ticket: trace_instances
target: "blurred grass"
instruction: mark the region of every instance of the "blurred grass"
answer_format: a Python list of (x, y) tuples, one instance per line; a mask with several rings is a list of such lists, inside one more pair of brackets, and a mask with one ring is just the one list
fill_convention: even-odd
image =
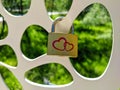
[(21, 50), (25, 56), (31, 59), (33, 59), (37, 57), (46, 53), (47, 49), (46, 45), (47, 47), (47, 41), (48, 37), (47, 39), (48, 34), (46, 30), (43, 28), (37, 25), (32, 25), (28, 27), (24, 33), (21, 40)]
[(0, 61), (7, 64), (11, 66), (15, 66), (13, 67), (17, 66), (18, 62), (17, 64), (17, 58), (14, 51), (13, 51), (11, 47), (7, 45), (2, 45), (4, 46), (0, 46)]
[(34, 68), (27, 72), (26, 73), (26, 77), (30, 80), (37, 83), (49, 85), (51, 83), (54, 85), (62, 85), (70, 83), (72, 80), (73, 82), (73, 79), (71, 75), (67, 69), (63, 66), (61, 64), (55, 63), (48, 63), (50, 64), (45, 64), (41, 66)]
[(6, 21), (5, 22), (4, 19), (1, 15), (0, 16), (1, 19), (2, 17), (3, 21), (0, 22), (0, 40), (5, 38), (6, 36), (7, 38), (8, 32), (8, 27)]
[(112, 45), (112, 26), (110, 22), (109, 22), (103, 26), (96, 26), (92, 25), (94, 26), (88, 24), (87, 26), (82, 23), (82, 21), (75, 20), (74, 22), (75, 34), (78, 35), (78, 55), (79, 55), (78, 57), (74, 59), (75, 58), (70, 58), (72, 63), (74, 67), (77, 71), (78, 72), (82, 75), (86, 77), (92, 78), (99, 77), (102, 73), (103, 75), (103, 73), (106, 68), (107, 64), (108, 64), (111, 53)]
[(17, 79), (12, 73), (11, 71), (10, 71), (6, 68), (2, 66), (0, 66), (0, 73), (6, 84), (9, 88), (9, 90), (23, 90), (21, 85)]

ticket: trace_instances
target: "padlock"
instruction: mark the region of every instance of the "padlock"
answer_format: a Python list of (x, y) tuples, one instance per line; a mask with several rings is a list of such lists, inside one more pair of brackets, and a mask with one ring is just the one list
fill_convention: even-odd
[(78, 39), (76, 35), (74, 35), (74, 28), (72, 24), (71, 31), (69, 34), (63, 33), (55, 33), (55, 27), (56, 23), (62, 20), (62, 18), (59, 18), (55, 20), (52, 25), (52, 31), (49, 33), (48, 38), (48, 46), (47, 55), (57, 55), (62, 56), (77, 57), (78, 55)]

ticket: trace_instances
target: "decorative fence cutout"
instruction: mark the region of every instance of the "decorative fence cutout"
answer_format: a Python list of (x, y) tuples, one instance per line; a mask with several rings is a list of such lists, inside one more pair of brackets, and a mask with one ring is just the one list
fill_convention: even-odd
[[(73, 80), (73, 79), (68, 70), (60, 64), (54, 63), (50, 63), (48, 64), (42, 65), (38, 67), (32, 69), (26, 72), (26, 75), (25, 75), (28, 80), (29, 78), (29, 80), (42, 85), (48, 85), (57, 86), (55, 87), (59, 86), (58, 87), (63, 85), (63, 86), (72, 82)], [(47, 67), (49, 68), (46, 68)]]
[[(10, 14), (18, 16), (18, 14), (21, 15), (23, 15), (27, 13), (30, 7), (31, 6), (27, 4), (31, 3), (31, 0), (26, 0), (28, 1), (24, 0), (10, 0), (12, 1), (8, 0), (1, 0), (3, 5), (5, 8)], [(26, 4), (28, 6), (26, 10)], [(9, 7), (6, 7), (7, 6)], [(16, 6), (17, 6), (17, 7), (16, 8)]]
[[(96, 3), (90, 5), (82, 11), (74, 22), (75, 34), (77, 34), (79, 38), (78, 41), (79, 42), (78, 47), (78, 58), (71, 58), (71, 61), (74, 67), (77, 71), (77, 72), (86, 77), (90, 78), (94, 78), (98, 77), (102, 74), (104, 73), (105, 69), (107, 66), (108, 65), (111, 54), (113, 37), (112, 34), (112, 22), (109, 13), (105, 7), (102, 4)], [(83, 13), (86, 13), (84, 16), (83, 17)], [(89, 12), (91, 13), (87, 13), (87, 12), (91, 11)], [(102, 20), (99, 20), (100, 19)], [(88, 66), (90, 67), (87, 67)]]
[[(4, 84), (6, 84), (10, 90), (13, 90), (11, 89), (16, 90), (22, 90), (22, 87), (20, 83), (17, 79), (13, 74), (13, 73), (3, 66), (0, 66), (0, 72), (2, 79), (3, 77)], [(2, 89), (4, 90), (6, 88)]]
[(1, 14), (0, 17), (0, 40), (5, 38), (8, 34), (8, 27), (6, 21), (5, 21), (3, 16)]
[(38, 25), (30, 25), (25, 31), (22, 37), (21, 42), (21, 49), (24, 55), (29, 58), (32, 59), (36, 58), (46, 53), (47, 51), (47, 41), (48, 33), (44, 30), (46, 29), (44, 29)]
[[(67, 15), (68, 12), (72, 4), (73, 0), (45, 0), (45, 5), (49, 16), (53, 19), (54, 19), (60, 15), (60, 16), (64, 16)], [(56, 5), (59, 3), (59, 6)], [(50, 5), (47, 5), (48, 4)], [(67, 7), (67, 8), (66, 9), (66, 7)]]
[[(0, 62), (6, 63), (5, 64), (10, 66), (15, 67), (18, 65), (17, 58), (15, 54), (15, 53), (11, 47), (7, 45), (2, 45), (4, 46), (0, 46), (0, 53), (1, 51), (0, 56)], [(12, 62), (9, 62), (10, 61)]]

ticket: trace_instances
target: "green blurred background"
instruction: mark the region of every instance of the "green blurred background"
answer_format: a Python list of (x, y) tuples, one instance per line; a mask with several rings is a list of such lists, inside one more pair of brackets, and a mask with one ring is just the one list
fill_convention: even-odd
[[(74, 24), (75, 34), (78, 35), (78, 57), (76, 58), (70, 58), (70, 62), (71, 62), (75, 70), (81, 75), (88, 78), (95, 78), (100, 76), (104, 71), (105, 70), (110, 58), (112, 47), (112, 24), (111, 19), (109, 13), (106, 8), (102, 5), (98, 3), (94, 3), (85, 8), (78, 16), (74, 21)], [(68, 84), (73, 81), (73, 78), (69, 72), (65, 67), (60, 64), (56, 63), (49, 63), (51, 64), (47, 64), (37, 67), (36, 67), (26, 72), (25, 76), (30, 80), (37, 83), (41, 84), (50, 85), (61, 85)], [(47, 46), (48, 32), (42, 27), (38, 25), (32, 25), (28, 27), (27, 27), (22, 37), (20, 45), (21, 45), (21, 50), (24, 55), (32, 60), (33, 59), (46, 53), (47, 51)], [(72, 3), (72, 0), (45, 0), (45, 5), (49, 15), (52, 19), (54, 19), (60, 16), (65, 16), (69, 10)], [(31, 2), (31, 0), (2, 0), (2, 3), (9, 13), (19, 16), (26, 14), (29, 9)], [(2, 45), (4, 46), (0, 46), (0, 62), (3, 62), (11, 66), (17, 66), (17, 58), (15, 54), (15, 53), (11, 47), (7, 45)], [(6, 68), (2, 66), (0, 66), (0, 73), (5, 82), (10, 89), (11, 90), (22, 90), (22, 86), (12, 73)], [(7, 25), (6, 21), (4, 21), (4, 16), (0, 15), (1, 20), (0, 23), (0, 40), (6, 38), (8, 34), (9, 28)]]

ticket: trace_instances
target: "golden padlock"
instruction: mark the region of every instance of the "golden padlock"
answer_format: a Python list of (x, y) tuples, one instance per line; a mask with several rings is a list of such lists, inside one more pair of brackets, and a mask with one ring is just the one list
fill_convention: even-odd
[(74, 28), (72, 25), (71, 33), (67, 34), (63, 33), (55, 33), (55, 25), (57, 22), (62, 20), (62, 18), (59, 18), (55, 20), (52, 25), (52, 31), (53, 32), (49, 33), (48, 38), (48, 47), (47, 54), (50, 55), (57, 55), (62, 56), (77, 57), (78, 55), (78, 39), (76, 35), (74, 35)]

